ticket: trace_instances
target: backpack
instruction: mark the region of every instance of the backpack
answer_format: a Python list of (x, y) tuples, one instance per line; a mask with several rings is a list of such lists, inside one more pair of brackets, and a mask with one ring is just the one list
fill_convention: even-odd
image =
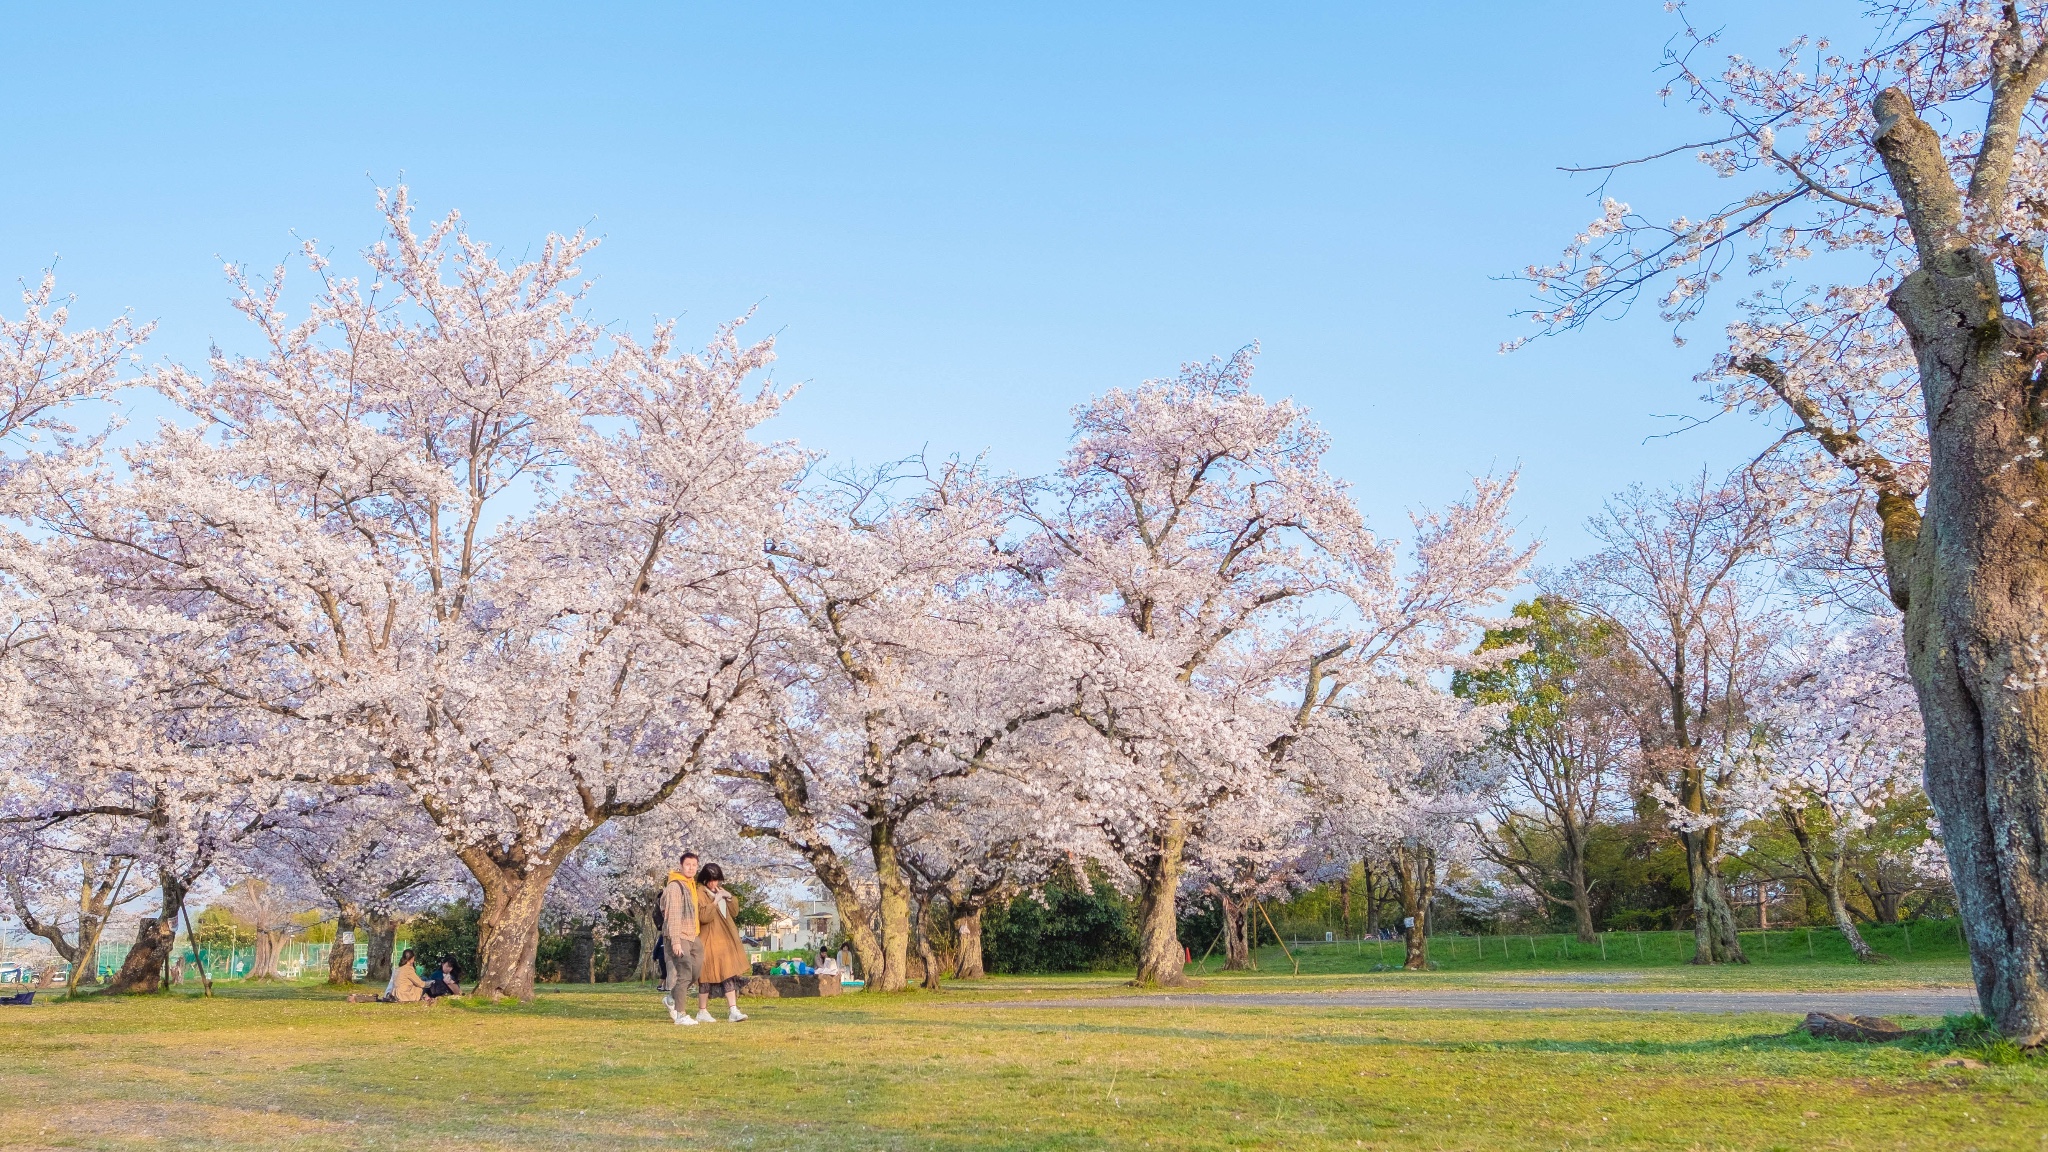
[(668, 975), (668, 966), (665, 933), (665, 919), (662, 904), (668, 882), (664, 882), (654, 898), (651, 918), (654, 926), (654, 937), (653, 947), (656, 972), (659, 979), (665, 981)]

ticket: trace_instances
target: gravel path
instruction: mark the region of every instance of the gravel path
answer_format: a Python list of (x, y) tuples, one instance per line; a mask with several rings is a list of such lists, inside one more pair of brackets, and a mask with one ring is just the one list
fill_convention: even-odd
[(1293, 993), (1166, 994), (1056, 1000), (1017, 1000), (961, 1003), (961, 1007), (1023, 1009), (1290, 1007), (1307, 1008), (1413, 1008), (1466, 1010), (1541, 1010), (1574, 1009), (1708, 1013), (1776, 1013), (1796, 1016), (1817, 1010), (1841, 1015), (1932, 1016), (1976, 1011), (1976, 994), (1963, 989), (1878, 989), (1854, 992), (1537, 990), (1446, 989), (1428, 990), (1389, 989)]

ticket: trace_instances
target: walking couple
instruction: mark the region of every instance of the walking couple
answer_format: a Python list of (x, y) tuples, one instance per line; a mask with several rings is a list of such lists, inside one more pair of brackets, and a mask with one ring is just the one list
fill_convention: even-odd
[[(715, 991), (724, 994), (730, 1023), (747, 1019), (737, 1006), (738, 990), (750, 967), (734, 917), (738, 900), (723, 888), (724, 876), (718, 863), (700, 866), (696, 853), (684, 852), (676, 870), (669, 872), (660, 900), (659, 939), (656, 952), (663, 1003), (677, 1026), (713, 1022), (708, 1001)], [(685, 997), (692, 982), (697, 986), (698, 1009), (694, 1017), (689, 1014)]]

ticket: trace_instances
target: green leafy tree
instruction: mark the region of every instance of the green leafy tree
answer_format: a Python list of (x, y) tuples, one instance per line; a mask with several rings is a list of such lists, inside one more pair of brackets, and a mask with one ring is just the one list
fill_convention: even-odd
[(1622, 797), (1621, 768), (1631, 730), (1614, 695), (1623, 679), (1614, 675), (1617, 646), (1614, 626), (1578, 611), (1557, 597), (1542, 596), (1514, 607), (1511, 625), (1486, 631), (1480, 651), (1525, 647), (1526, 652), (1491, 667), (1457, 674), (1453, 691), (1478, 703), (1508, 705), (1506, 720), (1484, 751), (1504, 780), (1481, 843), (1486, 856), (1516, 877), (1548, 905), (1569, 909), (1579, 938), (1590, 943), (1596, 930), (1588, 856), (1594, 831)]
[(471, 979), (478, 970), (478, 946), (480, 926), (480, 910), (475, 904), (465, 899), (452, 902), (414, 919), (409, 925), (409, 938), (419, 963), (432, 966), (445, 956), (454, 959), (464, 979)]

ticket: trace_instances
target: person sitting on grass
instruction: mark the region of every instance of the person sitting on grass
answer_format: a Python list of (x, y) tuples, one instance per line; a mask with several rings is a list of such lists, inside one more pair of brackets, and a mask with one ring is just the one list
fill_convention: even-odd
[(408, 948), (403, 953), (394, 969), (392, 980), (385, 995), (379, 998), (380, 1002), (417, 1003), (423, 999), (425, 984), (414, 966), (415, 950)]
[(702, 889), (702, 898), (698, 901), (699, 933), (702, 948), (698, 976), (699, 1008), (695, 1019), (708, 1024), (713, 1019), (707, 1009), (712, 991), (722, 992), (728, 1004), (728, 1021), (737, 1022), (748, 1018), (737, 1007), (737, 991), (751, 969), (734, 918), (737, 902), (732, 894), (722, 890), (723, 873), (720, 865), (713, 863), (704, 865), (696, 878)]
[(452, 957), (444, 956), (439, 963), (438, 970), (434, 978), (423, 986), (423, 996), (429, 1000), (447, 996), (459, 996), (461, 992), (458, 976), (458, 967)]

